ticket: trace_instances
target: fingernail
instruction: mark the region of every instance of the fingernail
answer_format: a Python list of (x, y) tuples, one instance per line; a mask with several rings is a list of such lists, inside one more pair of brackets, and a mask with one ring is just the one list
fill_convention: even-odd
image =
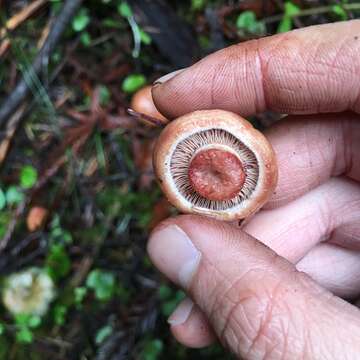
[(181, 228), (176, 225), (170, 225), (156, 231), (151, 237), (148, 244), (148, 252), (156, 267), (174, 282), (185, 288), (189, 285), (193, 276), (197, 269), (201, 258), (201, 253), (196, 248), (189, 237)]
[(189, 317), (194, 305), (193, 301), (189, 298), (185, 298), (177, 307), (175, 310), (168, 319), (168, 323), (172, 325), (180, 325), (186, 322)]
[(187, 68), (183, 68), (167, 74), (161, 77), (154, 81), (153, 85), (157, 85), (162, 84), (171, 79), (185, 70)]

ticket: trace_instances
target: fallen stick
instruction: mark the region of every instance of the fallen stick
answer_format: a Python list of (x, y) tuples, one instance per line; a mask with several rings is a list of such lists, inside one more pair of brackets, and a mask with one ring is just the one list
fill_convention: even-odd
[(36, 0), (27, 6), (8, 20), (5, 25), (5, 27), (0, 30), (0, 37), (1, 41), (0, 50), (0, 58), (4, 55), (9, 48), (11, 44), (10, 40), (5, 38), (7, 33), (14, 30), (30, 17), (43, 6), (49, 1), (47, 0)]
[(12, 92), (2, 104), (0, 108), (0, 128), (6, 123), (8, 119), (29, 93), (29, 88), (26, 80), (29, 76), (29, 74), (39, 74), (43, 67), (48, 65), (48, 60), (52, 52), (59, 41), (62, 35), (73, 16), (81, 4), (83, 0), (66, 0), (60, 13), (55, 20), (52, 26), (48, 36), (44, 44), (39, 52), (30, 69), (26, 71), (23, 77)]

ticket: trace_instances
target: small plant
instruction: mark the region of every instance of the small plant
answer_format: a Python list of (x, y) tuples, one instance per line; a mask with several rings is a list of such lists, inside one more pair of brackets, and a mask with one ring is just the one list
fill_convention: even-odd
[(112, 333), (113, 331), (113, 327), (110, 325), (105, 325), (104, 327), (100, 328), (97, 332), (95, 336), (95, 343), (98, 345), (102, 344)]
[(108, 301), (114, 296), (116, 289), (116, 281), (115, 276), (113, 273), (99, 269), (95, 269), (90, 272), (87, 278), (86, 282), (86, 286), (94, 291), (95, 296), (97, 300), (104, 301)]
[(133, 74), (129, 75), (123, 80), (122, 85), (122, 91), (126, 93), (131, 94), (135, 92), (146, 84), (146, 79), (144, 75), (140, 74)]
[(299, 7), (292, 2), (291, 1), (287, 1), (284, 5), (284, 13), (283, 17), (278, 26), (277, 32), (280, 33), (286, 32), (291, 30), (293, 26), (293, 18), (298, 15), (300, 14), (301, 10)]
[(236, 25), (239, 30), (240, 31), (244, 31), (250, 34), (258, 35), (262, 35), (265, 34), (266, 30), (265, 24), (261, 21), (257, 21), (256, 14), (252, 11), (248, 10), (241, 13), (238, 17), (236, 21)]
[(118, 6), (118, 13), (127, 20), (130, 26), (133, 35), (134, 43), (134, 47), (132, 53), (133, 57), (135, 58), (139, 57), (141, 48), (141, 42), (148, 46), (151, 42), (151, 37), (143, 30), (139, 26), (136, 22), (131, 8), (126, 1), (121, 1)]
[(37, 180), (38, 176), (37, 171), (33, 166), (29, 165), (25, 165), (21, 170), (20, 175), (20, 184), (23, 189), (28, 189), (34, 186)]
[(17, 329), (16, 336), (16, 340), (20, 343), (26, 343), (24, 344), (32, 343), (33, 339), (33, 334), (32, 329), (34, 329), (40, 326), (41, 324), (41, 317), (36, 315), (19, 314), (15, 318), (15, 322)]
[(191, 10), (194, 11), (200, 11), (204, 9), (207, 3), (207, 0), (192, 0), (191, 3)]
[(65, 244), (67, 245), (72, 243), (73, 239), (71, 233), (63, 228), (60, 223), (60, 217), (56, 214), (55, 214), (52, 221), (51, 220), (50, 229), (50, 240), (52, 243)]
[(75, 32), (80, 32), (84, 30), (89, 24), (90, 22), (90, 18), (88, 12), (89, 11), (85, 8), (81, 8), (77, 15), (74, 18), (72, 22), (72, 27)]
[(150, 339), (145, 342), (140, 358), (142, 360), (157, 360), (161, 354), (163, 350), (164, 346), (163, 342), (159, 339)]
[(75, 305), (79, 308), (81, 308), (83, 302), (88, 292), (88, 289), (85, 287), (78, 287), (74, 289), (74, 301)]
[(48, 272), (52, 279), (57, 280), (64, 278), (70, 272), (71, 266), (71, 261), (68, 255), (64, 244), (52, 244), (49, 249), (49, 251), (45, 261), (47, 274)]
[(179, 290), (175, 291), (173, 289), (166, 285), (162, 285), (161, 287), (160, 285), (158, 292), (158, 296), (161, 302), (161, 307), (162, 313), (165, 317), (169, 317), (179, 303), (185, 298), (185, 294), (184, 292)]

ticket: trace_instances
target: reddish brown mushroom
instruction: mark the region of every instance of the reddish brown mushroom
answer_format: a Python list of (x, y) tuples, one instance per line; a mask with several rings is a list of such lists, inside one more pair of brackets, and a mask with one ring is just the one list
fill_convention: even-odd
[(205, 110), (194, 112), (183, 116), (175, 120), (165, 127), (160, 136), (155, 147), (153, 161), (155, 172), (161, 187), (170, 202), (182, 212), (202, 214), (224, 220), (232, 220), (246, 218), (260, 209), (268, 199), (274, 190), (277, 182), (277, 166), (274, 151), (264, 135), (254, 128), (248, 121), (233, 113), (221, 110)]
[[(143, 114), (152, 118), (157, 119), (161, 123), (166, 124), (168, 121), (157, 109), (154, 103), (152, 96), (151, 90), (152, 86), (145, 86), (139, 90), (133, 95), (130, 106), (131, 106), (131, 109), (138, 113)], [(141, 121), (147, 125), (152, 126), (156, 126), (145, 119), (144, 120), (140, 117), (136, 117)]]

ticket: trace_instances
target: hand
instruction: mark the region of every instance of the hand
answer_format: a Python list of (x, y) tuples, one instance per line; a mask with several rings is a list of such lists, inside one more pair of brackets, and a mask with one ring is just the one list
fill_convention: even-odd
[(266, 207), (254, 216), (242, 231), (228, 224), (195, 216), (182, 216), (167, 220), (154, 231), (148, 245), (148, 251), (155, 265), (175, 283), (184, 288), (189, 296), (170, 318), (171, 329), (175, 337), (186, 346), (205, 347), (217, 338), (238, 356), (247, 359), (284, 359), (354, 358), (360, 355), (360, 310), (339, 297), (353, 299), (360, 294), (360, 46), (360, 20), (312, 27), (231, 47), (213, 54), (155, 87), (153, 93), (155, 103), (165, 116), (175, 117), (194, 110), (216, 108), (230, 110), (245, 116), (269, 110), (292, 114), (265, 132), (276, 152), (279, 165), (279, 182), (276, 190)]

